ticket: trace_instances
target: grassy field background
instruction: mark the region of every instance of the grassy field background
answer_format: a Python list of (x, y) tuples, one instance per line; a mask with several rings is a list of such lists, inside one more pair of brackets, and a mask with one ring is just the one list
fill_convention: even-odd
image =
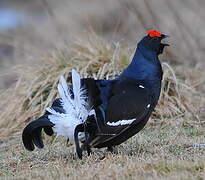
[[(166, 0), (148, 1), (131, 0), (79, 1), (49, 0), (27, 1), (19, 0), (9, 4), (0, 3), (1, 7), (13, 7), (16, 11), (26, 13), (27, 21), (14, 29), (0, 30), (0, 53), (1, 57), (0, 68), (1, 98), (0, 109), (0, 179), (143, 179), (205, 179), (205, 64), (204, 57), (205, 53), (204, 12), (205, 4), (204, 0), (170, 1)], [(83, 77), (108, 78), (115, 78), (129, 62), (137, 42), (144, 36), (146, 29), (155, 28), (172, 36), (167, 42), (171, 45), (160, 58), (163, 64), (164, 75), (162, 91), (159, 103), (145, 129), (132, 138), (115, 149), (115, 153), (111, 154), (104, 149), (98, 150), (93, 150), (93, 154), (89, 157), (85, 156), (82, 161), (77, 159), (72, 144), (66, 144), (66, 140), (61, 137), (45, 137), (45, 149), (29, 152), (24, 149), (21, 140), (21, 133), (23, 128), (27, 123), (41, 115), (57, 95), (56, 88), (60, 74), (70, 79), (70, 71), (73, 66), (80, 72)]]

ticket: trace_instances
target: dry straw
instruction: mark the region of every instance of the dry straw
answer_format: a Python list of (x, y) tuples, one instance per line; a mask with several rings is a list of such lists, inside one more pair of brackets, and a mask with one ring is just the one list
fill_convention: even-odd
[[(20, 75), (18, 81), (15, 86), (9, 89), (1, 95), (0, 110), (1, 110), (0, 119), (0, 128), (1, 126), (0, 136), (6, 136), (15, 131), (19, 131), (28, 122), (35, 119), (44, 112), (45, 108), (50, 105), (57, 95), (57, 85), (60, 75), (64, 75), (69, 83), (70, 79), (70, 72), (72, 68), (74, 68), (81, 73), (82, 77), (107, 78), (113, 78), (119, 74), (126, 66), (130, 61), (130, 54), (126, 49), (121, 47), (119, 43), (111, 44), (106, 43), (97, 38), (87, 41), (77, 40), (69, 51), (61, 51), (52, 56), (45, 59), (39, 67), (18, 67), (17, 69)], [(184, 77), (183, 71), (180, 72), (181, 79), (178, 78), (173, 68), (168, 63), (163, 63), (164, 77), (162, 87), (162, 91), (159, 103), (152, 117), (151, 125), (175, 123), (177, 119), (181, 119), (180, 123), (184, 124), (189, 123), (190, 124), (200, 123), (200, 108), (203, 104), (204, 100), (199, 92), (196, 91), (195, 87), (186, 84), (186, 77)]]

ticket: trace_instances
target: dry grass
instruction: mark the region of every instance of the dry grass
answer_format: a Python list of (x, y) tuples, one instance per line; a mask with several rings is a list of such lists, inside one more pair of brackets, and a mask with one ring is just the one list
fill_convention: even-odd
[(93, 154), (89, 157), (85, 157), (82, 161), (77, 160), (72, 146), (66, 147), (65, 139), (61, 138), (54, 139), (45, 137), (47, 147), (43, 150), (38, 150), (34, 152), (28, 152), (22, 147), (21, 140), (21, 132), (26, 123), (38, 117), (57, 95), (57, 91), (56, 87), (60, 75), (64, 75), (70, 82), (70, 71), (73, 66), (80, 72), (83, 77), (108, 78), (114, 78), (130, 62), (130, 52), (119, 44), (111, 44), (104, 42), (96, 37), (85, 42), (81, 40), (76, 41), (69, 51), (61, 51), (52, 56), (47, 58), (41, 66), (28, 68), (18, 67), (17, 69), (20, 75), (19, 81), (11, 88), (1, 95), (0, 134), (2, 138), (0, 142), (0, 177), (7, 179), (15, 178), (18, 179), (82, 179), (124, 179), (203, 179), (205, 170), (205, 149), (201, 147), (195, 149), (192, 144), (199, 143), (204, 143), (205, 132), (204, 131), (203, 109), (205, 102), (204, 96), (203, 73), (185, 66), (181, 66), (171, 67), (168, 63), (163, 63), (164, 75), (161, 98), (155, 112), (145, 129), (125, 143), (116, 148), (116, 154), (111, 154), (103, 150), (95, 150)]
[[(39, 0), (30, 5), (24, 2), (17, 7), (25, 12), (25, 6), (29, 5), (28, 12), (41, 12), (46, 14), (38, 24), (31, 21), (27, 26), (11, 31), (1, 33), (0, 43), (11, 44), (15, 49), (14, 60), (4, 67), (0, 66), (0, 82), (8, 76), (12, 78), (18, 74), (18, 82), (5, 92), (0, 94), (0, 179), (147, 179), (188, 179), (200, 180), (205, 179), (205, 147), (193, 147), (193, 144), (205, 143), (205, 92), (204, 51), (205, 44), (204, 37), (204, 13), (205, 1), (199, 0), (194, 1), (190, 0), (183, 1), (173, 0), (142, 1), (138, 0), (96, 0), (91, 3), (87, 1), (45, 0)], [(163, 61), (164, 76), (162, 94), (157, 107), (145, 129), (135, 136), (116, 148), (116, 153), (111, 154), (103, 150), (95, 150), (91, 157), (86, 157), (81, 161), (77, 160), (72, 146), (67, 147), (65, 139), (45, 137), (46, 149), (29, 152), (24, 149), (21, 142), (21, 132), (26, 123), (38, 117), (57, 95), (56, 86), (60, 75), (64, 75), (70, 81), (70, 71), (73, 66), (79, 71), (83, 77), (108, 78), (114, 78), (129, 63), (132, 47), (126, 48), (119, 43), (108, 43), (98, 39), (93, 31), (107, 40), (133, 44), (143, 36), (145, 29), (155, 28), (171, 35), (170, 46), (162, 58), (166, 57), (165, 64)], [(92, 38), (86, 41), (78, 40), (74, 45), (56, 53), (51, 50), (57, 47), (63, 47), (71, 42), (74, 36), (81, 37), (90, 33)], [(10, 66), (20, 63), (26, 63), (32, 66), (17, 67), (11, 70)], [(38, 60), (46, 52), (52, 52), (54, 56), (46, 57), (44, 61)], [(35, 67), (37, 63), (41, 64)]]
[[(22, 148), (20, 141), (20, 134), (16, 133), (15, 138), (1, 144), (1, 148), (0, 153), (1, 157), (0, 164), (0, 175), (6, 179), (62, 179), (89, 179), (170, 179), (182, 179), (193, 180), (197, 179), (201, 180), (204, 179), (205, 165), (205, 153), (203, 148), (193, 148), (191, 143), (200, 142), (204, 137), (204, 133), (202, 128), (192, 127), (187, 128), (180, 126), (158, 126), (152, 127), (148, 126), (145, 130), (141, 131), (137, 136), (132, 138), (125, 143), (117, 147), (116, 153), (112, 154), (109, 153), (104, 150), (95, 150), (93, 154), (89, 157), (85, 156), (83, 160), (79, 161), (74, 154), (74, 148), (66, 146), (65, 139), (58, 138), (52, 145), (48, 145), (42, 150), (37, 150), (31, 153)], [(50, 144), (48, 138), (46, 144)]]
[[(4, 100), (1, 103), (2, 112), (0, 116), (0, 125), (3, 129), (0, 133), (1, 136), (7, 136), (10, 132), (14, 131), (29, 121), (39, 116), (47, 106), (49, 106), (57, 95), (57, 88), (56, 88), (60, 75), (64, 75), (69, 82), (70, 78), (70, 70), (74, 67), (81, 73), (82, 77), (93, 77), (97, 79), (102, 78), (113, 78), (119, 74), (122, 69), (126, 67), (130, 60), (130, 53), (118, 43), (116, 44), (109, 44), (97, 38), (83, 42), (79, 40), (75, 42), (75, 44), (70, 51), (61, 51), (52, 57), (48, 57), (40, 67), (32, 67), (28, 68), (20, 67), (18, 69), (21, 75), (15, 87), (10, 88), (7, 92), (2, 95)], [(156, 123), (160, 123), (159, 119), (178, 117), (187, 117), (193, 121), (190, 123), (200, 123), (200, 111), (203, 106), (204, 100), (203, 96), (196, 89), (192, 84), (196, 84), (193, 81), (188, 84), (185, 83), (186, 79), (178, 79), (172, 67), (168, 63), (163, 63), (164, 75), (161, 97), (157, 108), (153, 116), (154, 119), (156, 119)], [(181, 78), (186, 75), (181, 72)]]

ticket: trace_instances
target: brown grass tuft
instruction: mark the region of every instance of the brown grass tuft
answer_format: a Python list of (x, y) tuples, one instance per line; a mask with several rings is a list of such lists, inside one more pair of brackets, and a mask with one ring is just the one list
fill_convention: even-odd
[[(107, 78), (113, 78), (119, 74), (122, 69), (126, 67), (130, 60), (130, 53), (126, 49), (121, 47), (120, 43), (112, 44), (108, 44), (97, 38), (85, 42), (81, 40), (77, 40), (69, 51), (61, 51), (51, 57), (45, 59), (39, 67), (20, 67), (17, 69), (20, 75), (20, 77), (15, 87), (9, 89), (1, 95), (1, 106), (2, 112), (0, 115), (0, 128), (1, 126), (0, 136), (8, 136), (11, 132), (16, 131), (26, 123), (36, 118), (43, 113), (45, 108), (50, 105), (57, 95), (57, 91), (56, 87), (58, 82), (59, 76), (62, 75), (66, 77), (69, 82), (70, 78), (70, 74), (71, 68), (76, 68), (81, 73), (82, 77)], [(173, 68), (168, 63), (163, 63), (164, 76), (160, 101), (152, 117), (154, 120), (151, 124), (166, 123), (175, 123), (177, 122), (163, 121), (167, 118), (178, 117), (183, 117), (184, 121), (186, 121), (187, 117), (192, 120), (186, 123), (199, 123), (200, 109), (204, 100), (199, 92), (197, 92), (195, 87), (188, 84), (186, 84), (186, 77), (183, 79), (178, 78)], [(181, 72), (181, 76), (184, 76), (183, 72)]]

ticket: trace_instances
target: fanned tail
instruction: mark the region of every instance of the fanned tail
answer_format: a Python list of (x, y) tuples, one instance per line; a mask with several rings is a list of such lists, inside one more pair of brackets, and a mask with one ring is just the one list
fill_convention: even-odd
[[(72, 86), (68, 86), (63, 76), (61, 76), (59, 81), (58, 88), (60, 98), (56, 99), (53, 103), (51, 107), (47, 108), (45, 114), (37, 120), (33, 121), (26, 126), (23, 131), (22, 136), (23, 143), (26, 149), (32, 151), (36, 148), (34, 147), (43, 148), (44, 146), (41, 135), (42, 128), (47, 135), (51, 135), (55, 132), (58, 135), (64, 136), (71, 140), (75, 141), (77, 152), (80, 152), (78, 145), (77, 139), (81, 140), (85, 138), (85, 135), (82, 129), (82, 124), (86, 121), (90, 111), (91, 110), (89, 104), (88, 98), (88, 94), (86, 90), (81, 83), (86, 81), (88, 85), (95, 80), (82, 80), (81, 82), (80, 75), (74, 70), (72, 70)], [(79, 134), (77, 133), (82, 132)]]

